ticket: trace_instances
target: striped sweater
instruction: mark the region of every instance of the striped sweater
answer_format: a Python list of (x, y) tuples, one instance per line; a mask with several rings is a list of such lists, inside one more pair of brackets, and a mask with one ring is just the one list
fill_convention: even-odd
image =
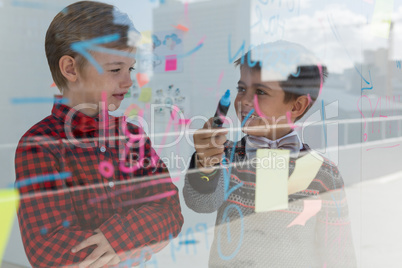
[[(243, 182), (240, 187), (229, 194), (225, 201), (225, 183), (223, 170), (219, 169), (209, 177), (209, 181), (202, 179), (203, 174), (195, 170), (194, 155), (189, 170), (186, 175), (183, 193), (186, 205), (197, 213), (211, 213), (217, 211), (214, 239), (210, 252), (209, 267), (321, 267), (356, 267), (355, 254), (352, 239), (347, 203), (343, 187), (343, 180), (336, 166), (327, 159), (325, 159), (318, 173), (307, 189), (288, 196), (289, 205), (288, 209), (259, 213), (255, 213), (255, 188), (256, 184), (255, 167), (248, 162), (245, 152), (245, 138), (236, 143), (234, 162), (229, 182), (229, 190)], [(303, 212), (305, 200), (321, 200), (321, 210), (303, 225), (287, 226), (298, 216)], [(234, 144), (229, 140), (225, 145), (225, 155), (228, 161)], [(289, 167), (289, 176), (293, 173), (296, 158), (290, 158)], [(298, 157), (308, 154), (309, 147), (305, 144)]]

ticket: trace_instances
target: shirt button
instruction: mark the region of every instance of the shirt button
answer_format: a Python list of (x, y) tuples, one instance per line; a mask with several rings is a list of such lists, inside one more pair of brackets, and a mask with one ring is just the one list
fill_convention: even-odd
[(112, 188), (114, 187), (114, 182), (109, 182), (109, 187)]
[(100, 149), (100, 150), (102, 153), (106, 152), (106, 149), (103, 145)]

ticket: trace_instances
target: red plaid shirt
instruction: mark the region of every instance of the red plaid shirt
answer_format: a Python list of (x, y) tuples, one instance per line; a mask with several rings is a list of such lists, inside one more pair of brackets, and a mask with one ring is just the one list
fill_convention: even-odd
[[(94, 245), (74, 254), (70, 250), (85, 239), (95, 234), (94, 230), (99, 228), (123, 261), (140, 255), (141, 248), (150, 245), (154, 252), (160, 250), (166, 245), (170, 235), (176, 237), (181, 229), (183, 222), (177, 189), (171, 181), (167, 168), (157, 155), (155, 163), (149, 160), (155, 153), (147, 136), (141, 150), (138, 142), (130, 144), (127, 137), (122, 135), (121, 118), (109, 116), (109, 131), (103, 131), (102, 120), (99, 115), (93, 118), (62, 104), (55, 104), (50, 115), (31, 128), (20, 140), (15, 156), (16, 185), (20, 190), (21, 198), (18, 216), (21, 233), (26, 253), (33, 267), (56, 267), (81, 263), (94, 249)], [(65, 174), (66, 171), (72, 175), (65, 179), (56, 179), (45, 182), (39, 182), (28, 185), (30, 181), (41, 180), (37, 176)], [(111, 177), (102, 176), (99, 171), (99, 163), (105, 161), (112, 163), (114, 170), (109, 170)], [(145, 160), (141, 167), (129, 173), (122, 172), (118, 165), (134, 167), (137, 163), (141, 154)], [(128, 123), (128, 129), (131, 134), (139, 134), (143, 129)], [(99, 134), (108, 133), (108, 139), (99, 139)], [(127, 147), (128, 152), (120, 159), (126, 144), (133, 146)], [(170, 193), (170, 196), (154, 199), (164, 193)], [(101, 126), (98, 132), (99, 120)]]

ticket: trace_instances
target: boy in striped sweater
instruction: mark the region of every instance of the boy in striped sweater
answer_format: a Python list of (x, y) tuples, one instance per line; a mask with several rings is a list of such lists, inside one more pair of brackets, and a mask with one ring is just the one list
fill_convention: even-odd
[[(315, 177), (306, 188), (288, 195), (288, 209), (256, 213), (255, 208), (256, 176), (256, 150), (263, 148), (290, 150), (289, 176), (294, 172), (296, 160), (311, 152), (307, 144), (303, 144), (295, 130), (293, 124), (309, 110), (319, 96), (326, 73), (326, 68), (321, 65), (311, 52), (297, 44), (281, 41), (260, 46), (247, 53), (235, 62), (235, 66), (240, 66), (240, 80), (238, 81), (237, 94), (234, 104), (238, 118), (242, 123), (242, 130), (246, 135), (235, 143), (226, 139), (227, 130), (211, 128), (212, 118), (199, 130), (194, 135), (195, 151), (189, 170), (186, 175), (183, 193), (187, 206), (199, 213), (212, 213), (217, 211), (215, 234), (210, 254), (209, 267), (356, 267), (354, 249), (352, 240), (343, 180), (336, 166), (325, 158)], [(320, 201), (321, 207), (317, 214), (308, 219), (304, 226), (291, 224), (303, 211), (309, 209), (307, 200)]]

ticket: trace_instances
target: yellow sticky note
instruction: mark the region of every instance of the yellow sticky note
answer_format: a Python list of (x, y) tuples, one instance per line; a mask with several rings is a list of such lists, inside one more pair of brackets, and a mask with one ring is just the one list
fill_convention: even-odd
[(388, 39), (389, 35), (392, 17), (392, 15), (394, 4), (394, 0), (377, 0), (375, 4), (374, 12), (373, 14), (371, 26), (372, 34), (377, 37), (384, 38)]
[(255, 202), (255, 212), (263, 212), (284, 209), (288, 209), (288, 187), (289, 165), (289, 150), (258, 149), (256, 156), (256, 179)]
[(127, 118), (134, 117), (138, 114), (141, 109), (138, 105), (134, 104), (132, 104), (128, 106), (124, 113), (124, 114)]
[(142, 32), (141, 33), (141, 44), (151, 44), (152, 42), (152, 37), (151, 39), (152, 32), (150, 31), (144, 31)]
[(0, 190), (0, 213), (1, 217), (0, 226), (0, 264), (2, 263), (2, 259), (4, 251), (10, 235), (10, 233), (19, 203), (19, 194), (18, 190), (14, 189), (8, 190)]
[(142, 88), (140, 95), (138, 100), (142, 102), (150, 102), (152, 98), (152, 89), (148, 87), (146, 88)]
[(310, 184), (315, 177), (319, 170), (323, 162), (323, 158), (317, 153), (313, 151), (306, 155), (296, 161), (295, 168), (292, 174), (289, 179), (289, 183), (288, 192), (289, 195), (306, 189)]

